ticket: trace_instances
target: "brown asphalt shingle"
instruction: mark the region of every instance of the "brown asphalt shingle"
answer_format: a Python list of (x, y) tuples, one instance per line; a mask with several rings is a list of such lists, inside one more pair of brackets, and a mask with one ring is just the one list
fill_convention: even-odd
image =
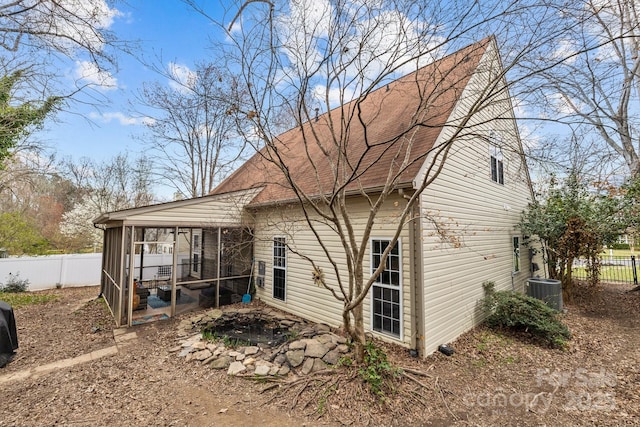
[[(282, 171), (268, 159), (278, 157), (299, 189), (308, 195), (329, 194), (345, 182), (347, 190), (374, 190), (384, 186), (390, 172), (399, 174), (396, 186), (401, 187), (410, 184), (417, 174), (424, 161), (424, 157), (432, 147), (489, 44), (490, 37), (422, 68), (372, 92), (279, 135), (271, 148), (264, 148), (241, 166), (211, 193), (217, 194), (257, 187), (265, 187), (250, 204), (265, 204), (293, 200), (295, 196)], [(398, 169), (407, 156), (404, 172)]]

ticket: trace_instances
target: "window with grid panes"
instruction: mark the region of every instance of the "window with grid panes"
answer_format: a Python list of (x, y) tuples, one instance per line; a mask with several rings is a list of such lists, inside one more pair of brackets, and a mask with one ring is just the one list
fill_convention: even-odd
[[(397, 337), (401, 336), (401, 265), (400, 242), (397, 242), (390, 251), (385, 263), (385, 267), (376, 280), (372, 287), (372, 326), (374, 330), (380, 332)], [(377, 269), (381, 262), (383, 253), (390, 244), (390, 239), (373, 239), (371, 246), (371, 271), (372, 273)]]
[(286, 239), (283, 237), (275, 237), (273, 241), (273, 297), (284, 301), (286, 296)]

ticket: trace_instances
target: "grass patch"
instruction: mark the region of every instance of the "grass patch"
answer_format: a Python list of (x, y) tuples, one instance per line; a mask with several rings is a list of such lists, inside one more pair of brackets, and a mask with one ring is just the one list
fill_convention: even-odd
[(24, 292), (15, 293), (7, 292), (0, 292), (0, 300), (1, 300), (9, 304), (13, 308), (17, 308), (26, 306), (46, 303), (50, 301), (54, 301), (60, 298), (56, 295), (39, 293), (36, 294)]

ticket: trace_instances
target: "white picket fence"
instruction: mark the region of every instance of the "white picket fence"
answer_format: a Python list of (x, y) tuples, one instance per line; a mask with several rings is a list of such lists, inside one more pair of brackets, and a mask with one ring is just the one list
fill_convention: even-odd
[(10, 275), (18, 275), (18, 279), (29, 280), (29, 290), (38, 290), (54, 288), (59, 285), (66, 287), (75, 287), (95, 285), (100, 284), (100, 279), (102, 256), (100, 252), (90, 254), (74, 254), (28, 257), (20, 257), (0, 258), (0, 283), (6, 283)]

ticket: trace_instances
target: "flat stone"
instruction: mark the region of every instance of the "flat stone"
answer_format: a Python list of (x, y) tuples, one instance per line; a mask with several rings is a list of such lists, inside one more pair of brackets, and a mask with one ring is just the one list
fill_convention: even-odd
[(217, 309), (214, 309), (209, 311), (204, 315), (209, 318), (213, 320), (214, 320), (222, 316), (223, 312), (221, 310)]
[(278, 366), (271, 366), (269, 370), (269, 375), (272, 376), (278, 375), (279, 371), (282, 368)]
[(197, 315), (188, 320), (189, 322), (193, 323), (197, 323), (201, 321), (204, 317), (204, 313), (203, 315)]
[(184, 320), (180, 322), (179, 327), (181, 329), (188, 329), (192, 328), (194, 322), (193, 322), (190, 320)]
[(244, 365), (240, 362), (236, 361), (236, 362), (231, 363), (228, 369), (228, 375), (236, 375), (243, 372), (247, 370), (246, 366)]
[(242, 363), (246, 366), (254, 364), (256, 361), (257, 360), (249, 356), (249, 358), (244, 359)]
[(311, 337), (316, 335), (316, 333), (315, 329), (308, 327), (303, 329), (299, 332), (300, 337), (301, 336), (306, 337)]
[(255, 365), (258, 366), (266, 366), (270, 367), (274, 365), (270, 362), (264, 360), (258, 359), (259, 360), (255, 360)]
[(280, 325), (284, 327), (289, 327), (293, 326), (296, 322), (290, 320), (284, 319), (280, 321)]
[(243, 354), (237, 351), (231, 351), (227, 354), (231, 357), (236, 357), (241, 354)]
[(330, 332), (330, 326), (329, 326), (325, 324), (316, 324), (315, 327), (317, 331), (322, 332)]
[(230, 358), (223, 356), (224, 357), (220, 357), (215, 360), (211, 362), (209, 366), (214, 369), (226, 369), (229, 367), (230, 363)]
[(205, 349), (194, 353), (193, 355), (193, 359), (200, 361), (202, 361), (212, 356), (211, 350)]
[(305, 350), (305, 357), (309, 357), (320, 358), (324, 356), (328, 351), (328, 350), (323, 344), (318, 341), (314, 339), (308, 339), (310, 340), (305, 340), (307, 344)]
[(346, 344), (347, 340), (346, 338), (338, 335), (333, 334), (332, 337), (333, 342), (334, 342), (337, 344)]
[(247, 355), (251, 355), (256, 354), (260, 351), (259, 347), (255, 346), (249, 346), (244, 349), (244, 354)]
[(289, 350), (303, 350), (305, 349), (307, 344), (306, 341), (302, 340), (297, 340), (299, 341), (294, 341), (289, 344)]
[(192, 343), (197, 342), (201, 340), (202, 336), (199, 332), (198, 334), (193, 335), (186, 340), (187, 342)]
[(256, 365), (255, 371), (255, 375), (264, 376), (269, 375), (271, 367), (264, 365)]
[(282, 365), (287, 361), (287, 357), (283, 354), (279, 354), (274, 358), (273, 363), (280, 365)]
[(317, 341), (323, 344), (326, 344), (332, 342), (332, 339), (331, 334), (323, 334), (325, 335), (320, 335), (315, 338)]
[(168, 352), (172, 353), (180, 351), (183, 347), (181, 345), (179, 346), (174, 347), (168, 350), (170, 351)]
[(246, 357), (246, 355), (241, 353), (239, 354), (237, 354), (235, 358), (237, 362), (238, 361), (243, 361)]
[(190, 347), (188, 347), (184, 349), (178, 354), (178, 357), (185, 357), (189, 355), (192, 351), (192, 348)]
[(212, 352), (213, 352), (217, 349), (217, 345), (213, 343), (207, 343), (206, 346), (206, 348)]
[(322, 359), (322, 360), (328, 364), (332, 365), (336, 365), (341, 357), (341, 353), (336, 349), (333, 350), (328, 352)]
[(328, 351), (330, 351), (336, 348), (337, 346), (337, 344), (332, 341), (323, 344)]
[(277, 374), (280, 376), (287, 376), (290, 371), (290, 370), (289, 366), (285, 365), (278, 370)]
[(312, 370), (314, 366), (314, 363), (316, 359), (312, 358), (307, 358), (303, 363), (301, 372), (305, 375), (309, 374)]
[(348, 352), (349, 351), (349, 347), (345, 344), (341, 344), (336, 347), (337, 351), (338, 351), (343, 354)]
[(211, 363), (212, 362), (217, 359), (217, 356), (213, 355), (203, 361), (202, 363), (206, 365)]
[(314, 361), (311, 372), (321, 371), (319, 370), (327, 369), (327, 364), (320, 359), (313, 359)]
[(204, 350), (206, 347), (207, 343), (203, 341), (199, 341), (193, 343), (192, 347), (197, 350)]
[(286, 352), (286, 357), (288, 362), (292, 367), (296, 367), (303, 363), (304, 359), (304, 350), (291, 350)]

